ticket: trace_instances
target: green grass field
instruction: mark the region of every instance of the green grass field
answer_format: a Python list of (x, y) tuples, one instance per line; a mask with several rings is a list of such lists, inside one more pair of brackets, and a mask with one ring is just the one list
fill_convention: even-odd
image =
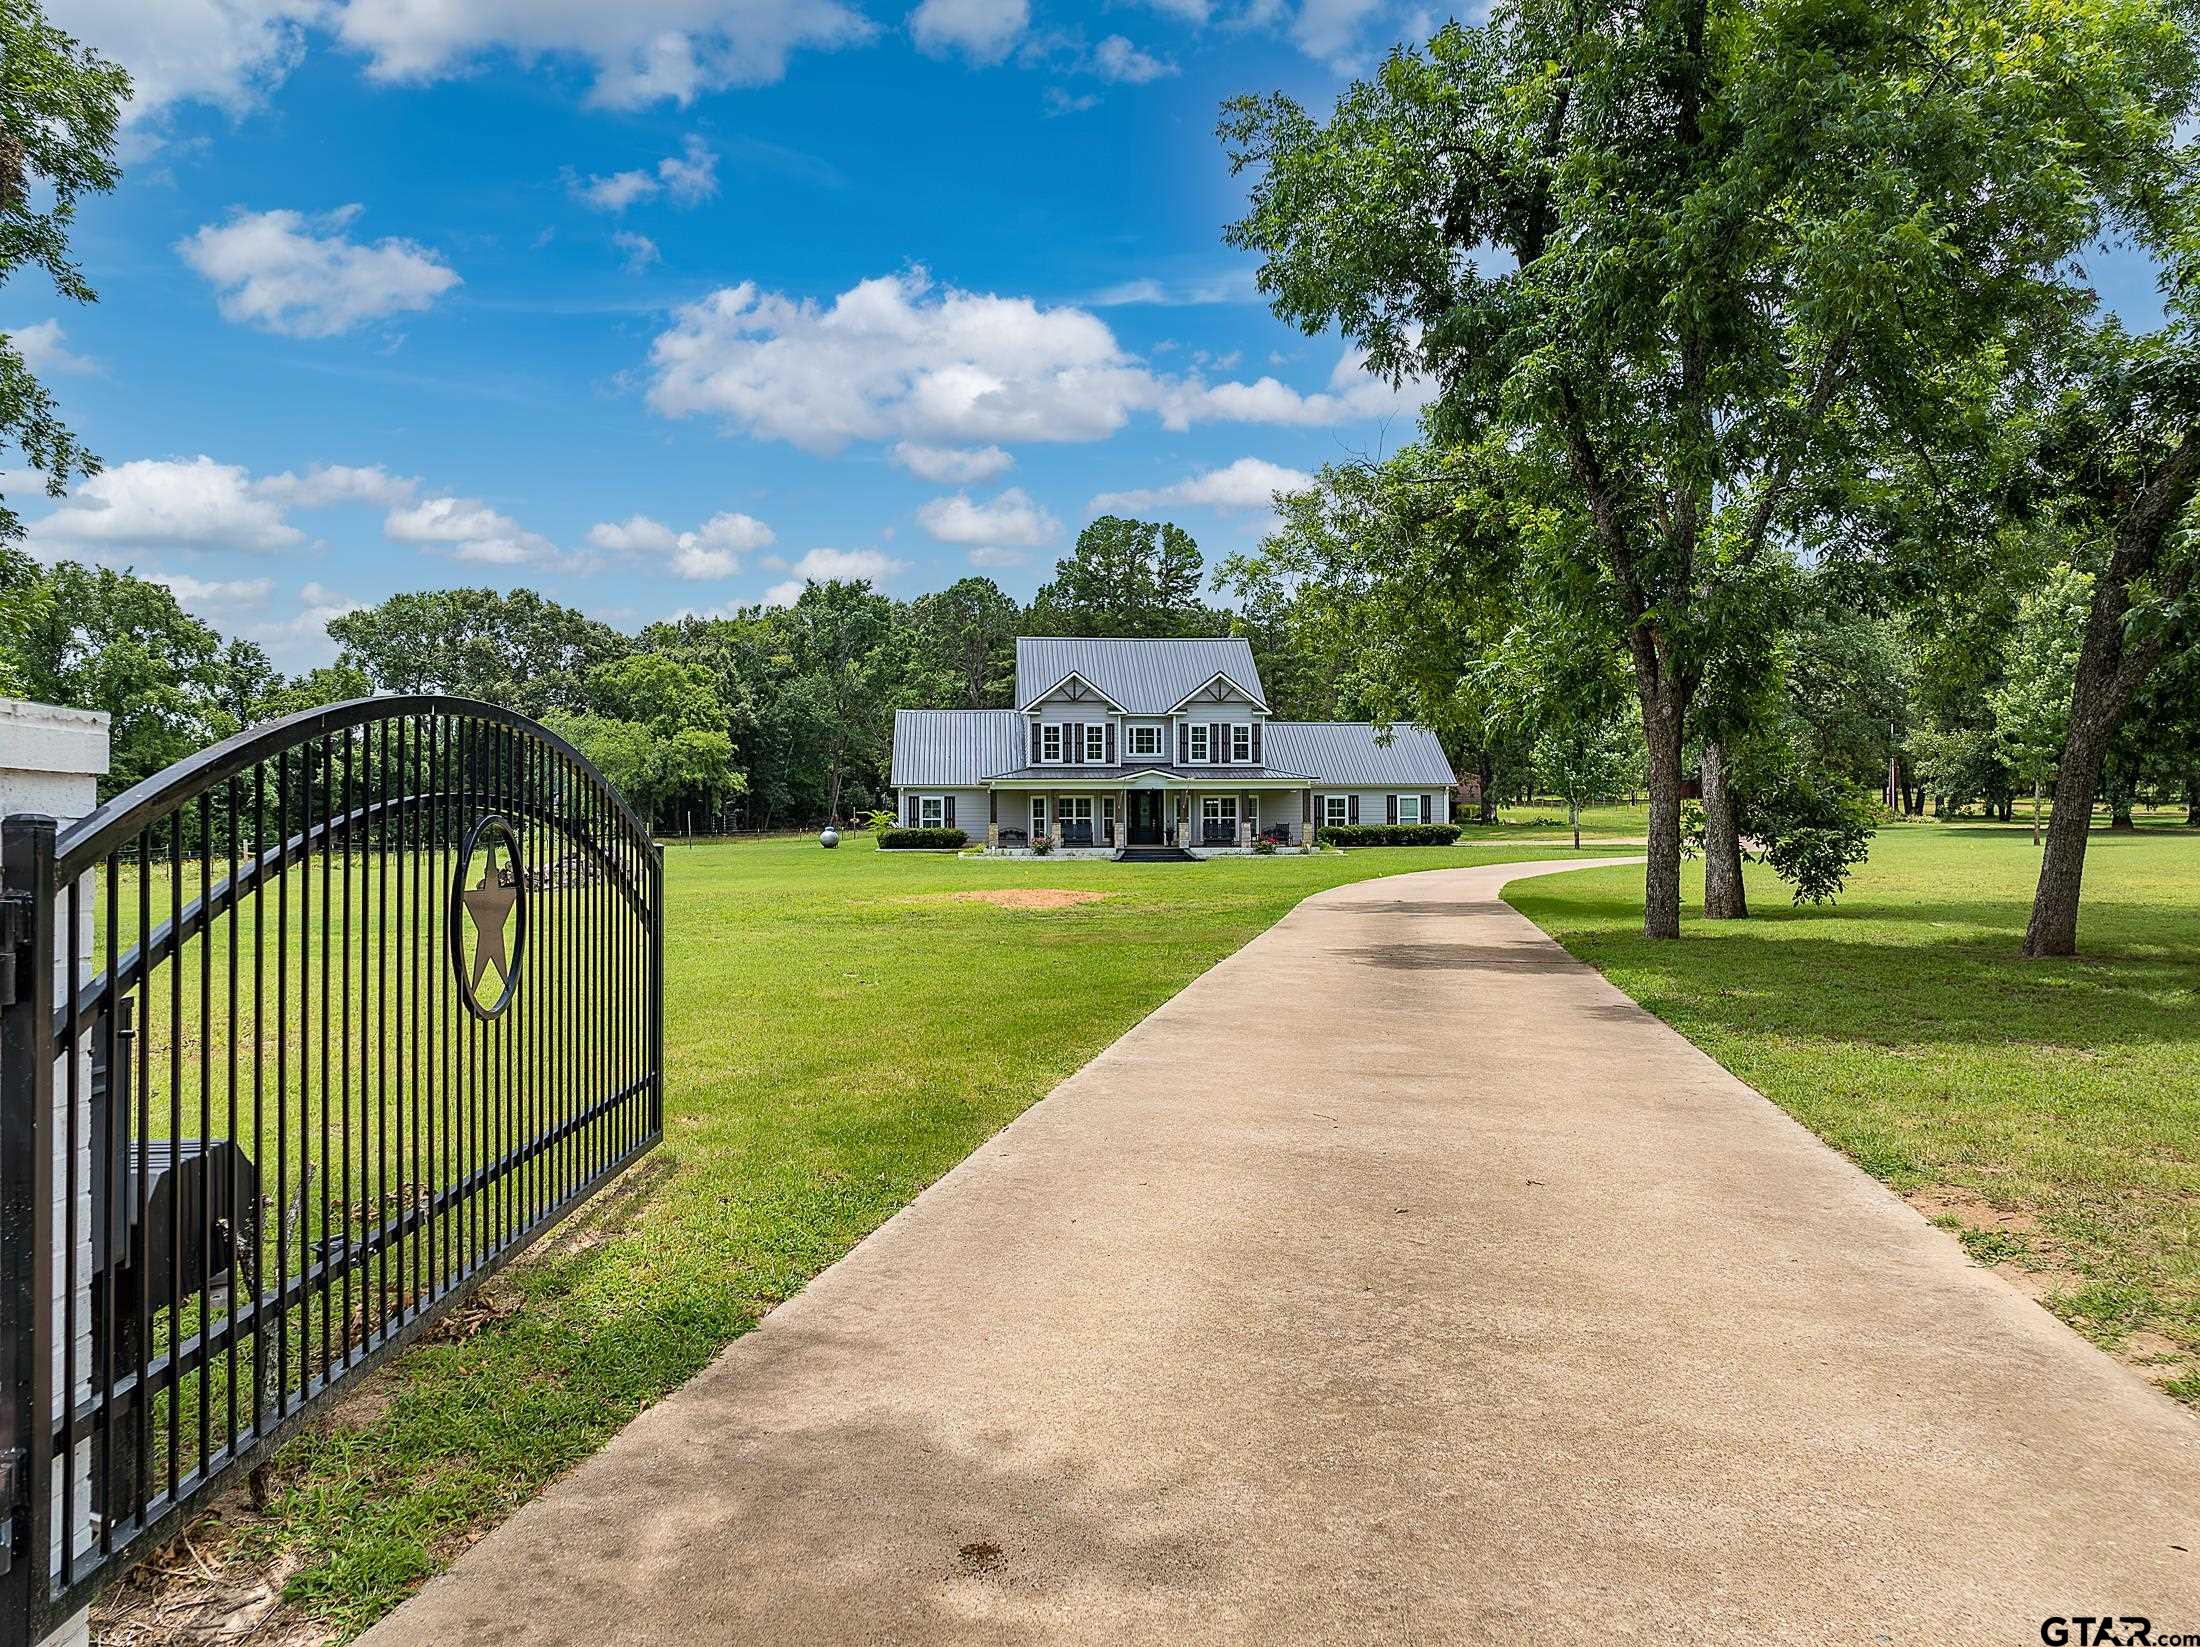
[[(266, 1515), (234, 1514), (226, 1533), (201, 1540), (223, 1571), (286, 1572), (289, 1606), (346, 1634), (364, 1627), (461, 1547), (603, 1441), (1151, 1009), (1318, 888), (1404, 871), (1554, 854), (1552, 848), (1395, 849), (1151, 866), (879, 854), (865, 838), (826, 854), (810, 840), (667, 848), (667, 1139), (631, 1178), (373, 1380), (336, 1423), (296, 1440), (278, 1459)], [(1099, 892), (1098, 901), (1009, 910), (961, 895), (1036, 889)]]
[(1640, 938), (1640, 872), (1608, 869), (1520, 883), (1507, 894), (1512, 903), (1627, 992), (1850, 1157), (1953, 1227), (1976, 1258), (2020, 1266), (2062, 1318), (2137, 1362), (2184, 1399), (2200, 1404), (2200, 839), (2166, 828), (2093, 835), (2077, 961), (2026, 962), (2017, 954), (2039, 861), (2024, 826), (1909, 825), (1880, 831), (1849, 892), (1835, 909), (1795, 909), (1769, 872), (1748, 872), (1754, 919), (1743, 923), (1688, 922), (1683, 943), (1657, 945)]

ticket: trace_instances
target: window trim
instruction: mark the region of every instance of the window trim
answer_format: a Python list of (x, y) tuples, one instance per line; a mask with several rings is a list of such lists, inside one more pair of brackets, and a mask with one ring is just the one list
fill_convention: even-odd
[(945, 828), (945, 794), (919, 794), (918, 799), (918, 828)]
[(1034, 795), (1030, 800), (1031, 839), (1035, 839), (1048, 833), (1046, 796)]
[(1194, 722), (1189, 725), (1187, 749), (1187, 764), (1196, 765), (1215, 764), (1211, 746), (1212, 736), (1207, 722)]
[(1229, 761), (1234, 764), (1250, 763), (1252, 759), (1252, 727), (1250, 722), (1232, 722), (1229, 734)]
[(1106, 731), (1106, 722), (1090, 722), (1085, 725), (1084, 738), (1084, 759), (1086, 764), (1105, 763)]
[[(1398, 793), (1395, 798), (1398, 821), (1400, 825), (1418, 825), (1427, 821), (1420, 816), (1420, 795), (1416, 793)], [(1410, 820), (1406, 815), (1409, 802), (1415, 814)]]
[(1127, 728), (1128, 752), (1131, 756), (1142, 758), (1160, 758), (1163, 754), (1163, 728), (1152, 724), (1134, 724)]
[[(1040, 764), (1064, 764), (1066, 738), (1064, 724), (1057, 722), (1042, 722), (1040, 733)], [(1052, 746), (1052, 753), (1048, 753), (1050, 741)]]
[(1350, 799), (1349, 794), (1327, 793), (1323, 797), (1323, 816), (1321, 827), (1345, 827), (1349, 825)]

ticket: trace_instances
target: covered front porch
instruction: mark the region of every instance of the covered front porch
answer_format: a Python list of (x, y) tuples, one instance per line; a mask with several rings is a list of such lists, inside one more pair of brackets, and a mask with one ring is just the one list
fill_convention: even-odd
[(1280, 849), (1312, 850), (1312, 780), (1294, 777), (1191, 777), (1150, 772), (1104, 776), (1068, 775), (1040, 780), (1021, 774), (989, 785), (988, 850), (1010, 853), (1031, 852), (1033, 840), (1045, 839), (1053, 852), (1111, 857), (1137, 848), (1175, 848), (1199, 856), (1251, 852), (1264, 835)]

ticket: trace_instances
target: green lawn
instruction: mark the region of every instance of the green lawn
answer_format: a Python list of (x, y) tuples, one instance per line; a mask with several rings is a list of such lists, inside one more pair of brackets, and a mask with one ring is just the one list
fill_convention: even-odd
[[(270, 1509), (195, 1541), (226, 1572), (288, 1571), (288, 1605), (348, 1635), (365, 1626), (451, 1557), (471, 1532), (502, 1517), (709, 1358), (1144, 1014), (1317, 888), (1404, 871), (1558, 854), (1551, 847), (1381, 850), (1150, 866), (880, 854), (864, 839), (827, 854), (807, 839), (667, 849), (667, 1140), (638, 1174), (373, 1381), (338, 1424), (293, 1442), (274, 1468)], [(1101, 891), (1105, 898), (1068, 907), (1012, 910), (956, 897), (963, 892), (1038, 888)]]
[(2166, 829), (2093, 835), (2076, 962), (2026, 962), (2017, 954), (2039, 860), (2024, 828), (1911, 825), (1883, 830), (1838, 908), (1795, 910), (1769, 872), (1749, 871), (1753, 921), (1688, 924), (1683, 942), (1653, 945), (1640, 937), (1640, 871), (1604, 869), (1519, 883), (1509, 901), (1632, 996), (1853, 1159), (1954, 1227), (1977, 1258), (2026, 1267), (2060, 1316), (2143, 1366), (2185, 1400), (2200, 1403), (2200, 838)]

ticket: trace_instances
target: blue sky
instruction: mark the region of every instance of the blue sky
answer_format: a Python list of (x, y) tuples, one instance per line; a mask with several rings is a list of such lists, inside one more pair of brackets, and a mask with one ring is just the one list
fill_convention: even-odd
[[(0, 317), (109, 470), (32, 526), (36, 552), (137, 567), (225, 632), (255, 637), (288, 669), (328, 660), (327, 616), (410, 587), (524, 583), (620, 625), (787, 596), (804, 575), (859, 575), (906, 596), (979, 570), (1028, 595), (1096, 511), (1166, 514), (1193, 530), (1212, 562), (1259, 539), (1272, 490), (1333, 460), (1388, 450), (1412, 434), (1415, 396), (1368, 379), (1335, 338), (1307, 338), (1271, 318), (1219, 233), (1243, 201), (1213, 131), (1222, 98), (1281, 87), (1316, 105), (1434, 18), (1389, 0), (656, 0), (48, 0), (52, 15), (137, 75), (121, 191), (87, 206), (76, 241), (102, 302), (69, 308), (28, 277), (0, 291)], [(2129, 312), (2154, 307), (2146, 270), (2111, 258), (2095, 273)]]
[(76, 241), (101, 303), (72, 308), (25, 277), (0, 293), (0, 315), (109, 469), (33, 526), (34, 549), (161, 575), (209, 622), (259, 639), (289, 668), (327, 660), (326, 616), (405, 588), (526, 583), (618, 624), (784, 596), (803, 574), (861, 574), (904, 596), (979, 570), (1028, 595), (1096, 511), (1164, 513), (1192, 528), (1211, 560), (1258, 540), (1275, 483), (1410, 436), (1414, 401), (1361, 374), (1335, 338), (1308, 339), (1270, 317), (1219, 232), (1243, 199), (1212, 131), (1224, 96), (1281, 87), (1325, 105), (1349, 74), (1428, 21), (1367, 0), (1170, 0), (1076, 8), (1032, 0), (621, 0), (49, 0), (50, 14), (138, 75), (123, 188), (84, 210)]

